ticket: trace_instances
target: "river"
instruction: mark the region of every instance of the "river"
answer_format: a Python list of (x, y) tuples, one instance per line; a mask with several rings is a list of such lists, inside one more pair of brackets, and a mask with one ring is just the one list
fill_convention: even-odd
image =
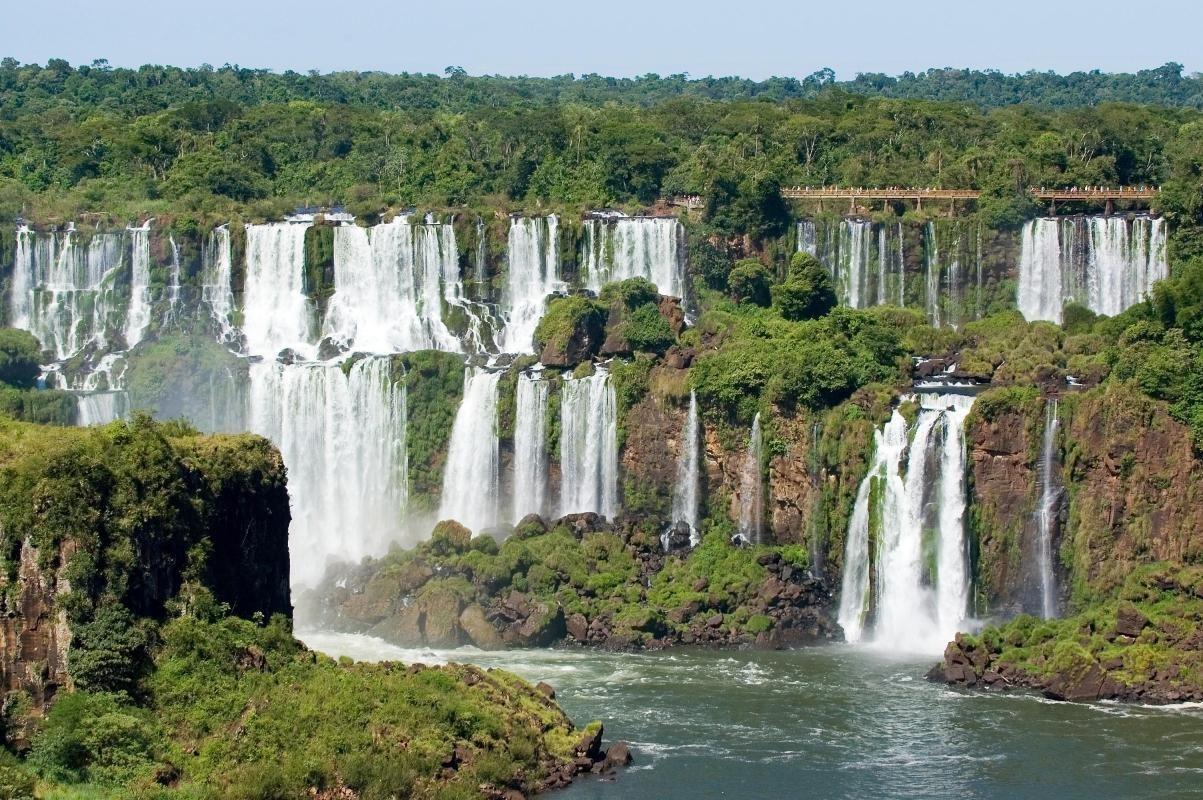
[(468, 648), (446, 651), (402, 649), (369, 637), (322, 633), (299, 634), (313, 649), (363, 660), (457, 661), (507, 669), (532, 681), (546, 681), (556, 688), (558, 701), (578, 724), (602, 718), (608, 741), (629, 740), (636, 763), (613, 780), (586, 779), (553, 796), (566, 800), (625, 800), (629, 798), (1008, 798), (1102, 799), (1198, 797), (1203, 773), (1203, 708), (1196, 704), (1168, 708), (1058, 703), (1029, 695), (989, 695), (960, 691), (929, 683), (922, 677), (932, 661), (898, 660), (867, 648), (839, 645), (778, 652), (723, 652), (684, 649), (646, 654), (609, 653), (575, 648), (486, 652)]

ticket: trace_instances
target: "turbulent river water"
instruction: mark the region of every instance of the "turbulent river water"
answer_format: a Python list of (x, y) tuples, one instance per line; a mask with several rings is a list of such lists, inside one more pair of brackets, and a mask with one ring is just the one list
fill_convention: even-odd
[(533, 681), (545, 680), (556, 688), (559, 702), (578, 724), (602, 718), (608, 742), (621, 739), (631, 742), (636, 764), (612, 781), (588, 778), (553, 796), (564, 800), (646, 798), (1083, 798), (1196, 798), (1203, 773), (1203, 707), (1148, 708), (1108, 704), (1062, 704), (1027, 695), (998, 696), (962, 692), (928, 683), (922, 676), (932, 661), (897, 660), (867, 648), (843, 645), (778, 652), (720, 652), (684, 649), (652, 654), (619, 654), (579, 649), (504, 651), (401, 649), (370, 637), (301, 632), (300, 637), (316, 650), (360, 659), (434, 663), (450, 660), (504, 668)]

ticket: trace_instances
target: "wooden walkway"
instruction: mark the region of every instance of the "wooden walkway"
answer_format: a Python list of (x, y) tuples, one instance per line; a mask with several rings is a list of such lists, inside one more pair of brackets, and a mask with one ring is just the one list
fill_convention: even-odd
[[(821, 204), (826, 200), (848, 201), (853, 210), (859, 201), (914, 201), (920, 209), (924, 200), (948, 201), (953, 212), (958, 200), (977, 200), (981, 194), (980, 190), (904, 187), (797, 187), (782, 188), (781, 197), (791, 200), (814, 200)], [(1106, 187), (1088, 186), (1055, 188), (1035, 187), (1029, 188), (1028, 192), (1035, 199), (1049, 202), (1054, 214), (1057, 202), (1084, 202), (1105, 204), (1106, 214), (1112, 213), (1114, 202), (1121, 201), (1133, 204), (1147, 205), (1159, 195), (1159, 187), (1146, 186), (1130, 187)]]

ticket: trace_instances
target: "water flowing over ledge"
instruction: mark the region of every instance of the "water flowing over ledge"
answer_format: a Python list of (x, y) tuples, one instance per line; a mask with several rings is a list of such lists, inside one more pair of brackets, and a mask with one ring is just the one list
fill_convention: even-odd
[(1017, 298), (1018, 308), (1029, 321), (1044, 320), (1061, 323), (1064, 303), (1077, 302), (1097, 313), (1113, 316), (1144, 299), (1153, 283), (1168, 276), (1165, 224), (1162, 218), (1142, 217), (1114, 217), (1044, 218), (1027, 222), (1022, 229)]
[(867, 641), (900, 652), (939, 653), (962, 625), (967, 613), (969, 582), (964, 513), (966, 508), (964, 424), (974, 398), (955, 394), (921, 394), (907, 400), (920, 406), (913, 426), (898, 409), (875, 435), (875, 450), (869, 473), (859, 486), (848, 531), (838, 620), (849, 642)]

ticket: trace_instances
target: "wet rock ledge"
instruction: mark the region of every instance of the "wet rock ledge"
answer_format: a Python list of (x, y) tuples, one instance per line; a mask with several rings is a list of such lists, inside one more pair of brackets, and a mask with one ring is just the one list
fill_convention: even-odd
[(976, 636), (961, 634), (947, 646), (943, 660), (927, 674), (930, 680), (971, 689), (998, 691), (1015, 690), (1035, 691), (1055, 700), (1078, 701), (1112, 700), (1152, 704), (1203, 701), (1203, 568), (1153, 565), (1137, 571), (1127, 580), (1118, 597), (1065, 619), (1039, 620), (1025, 614), (1000, 627), (989, 627)]
[(677, 645), (774, 648), (839, 638), (839, 628), (830, 616), (831, 596), (824, 583), (808, 574), (805, 551), (798, 545), (738, 547), (717, 533), (691, 549), (687, 530), (660, 531), (659, 523), (620, 517), (613, 523), (593, 513), (568, 515), (549, 525), (535, 515), (528, 516), (499, 543), (489, 535), (474, 536), (456, 522), (440, 522), (429, 541), (412, 550), (394, 552), (381, 559), (332, 571), (320, 587), (299, 599), (303, 613), (327, 628), (374, 635), (405, 646), (452, 647), (467, 645), (490, 649), (575, 643), (615, 650), (657, 649)]

